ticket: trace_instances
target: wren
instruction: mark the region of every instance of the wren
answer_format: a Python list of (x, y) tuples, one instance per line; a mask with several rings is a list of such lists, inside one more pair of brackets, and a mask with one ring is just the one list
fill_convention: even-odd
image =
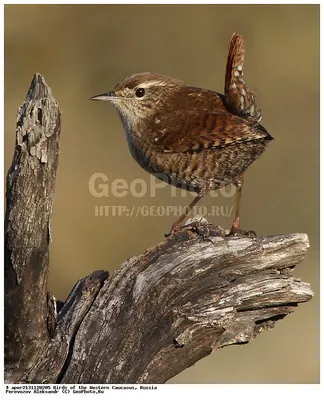
[(260, 123), (261, 113), (256, 106), (254, 94), (247, 88), (243, 76), (243, 66), (245, 50), (245, 38), (239, 34), (234, 34), (231, 39), (226, 67), (224, 95), (211, 90), (189, 86), (180, 80), (151, 72), (139, 73), (130, 76), (115, 85), (112, 91), (92, 97), (91, 100), (102, 100), (109, 101), (115, 106), (123, 125), (131, 154), (140, 166), (159, 179), (177, 187), (197, 193), (187, 210), (172, 226), (170, 234), (180, 229), (181, 224), (195, 204), (209, 191), (218, 189), (233, 183), (237, 188), (235, 219), (230, 232), (237, 233), (240, 228), (240, 204), (244, 172), (265, 150), (272, 137)]

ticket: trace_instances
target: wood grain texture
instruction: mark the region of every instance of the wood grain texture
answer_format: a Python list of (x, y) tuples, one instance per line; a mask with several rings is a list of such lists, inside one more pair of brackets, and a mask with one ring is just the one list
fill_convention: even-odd
[(305, 234), (282, 235), (252, 239), (246, 238), (227, 238), (217, 237), (204, 242), (201, 237), (185, 231), (164, 241), (144, 253), (125, 262), (102, 287), (88, 314), (82, 321), (74, 342), (75, 350), (61, 382), (66, 383), (78, 382), (99, 383), (163, 383), (214, 350), (228, 345), (248, 342), (264, 329), (274, 327), (274, 322), (293, 311), (298, 303), (310, 300), (313, 295), (308, 285), (291, 276), (291, 268), (303, 258), (308, 247), (308, 240)]
[(162, 383), (217, 349), (231, 344), (247, 343), (263, 330), (274, 327), (275, 322), (295, 310), (299, 304), (310, 300), (313, 295), (309, 285), (292, 276), (293, 267), (305, 257), (309, 244), (306, 233), (252, 238), (223, 236), (222, 230), (212, 225), (205, 225), (208, 238), (187, 228), (165, 239), (142, 254), (126, 260), (110, 277), (106, 271), (97, 271), (78, 281), (56, 315), (53, 298), (47, 294), (48, 254), (50, 239), (50, 225), (59, 148), (58, 144), (61, 118), (61, 113), (43, 77), (36, 73), (26, 100), (18, 114), (16, 147), (13, 162), (8, 174), (5, 240), (5, 383)]
[(50, 89), (41, 74), (35, 74), (25, 100), (18, 112), (16, 134), (16, 141), (13, 160), (7, 176), (5, 228), (5, 352), (6, 363), (13, 366), (17, 363), (26, 367), (32, 363), (35, 350), (40, 343), (48, 341), (47, 320), (47, 279), (49, 268), (49, 248), (51, 233), (51, 221), (53, 205), (55, 181), (59, 154), (59, 140), (61, 124), (61, 112)]

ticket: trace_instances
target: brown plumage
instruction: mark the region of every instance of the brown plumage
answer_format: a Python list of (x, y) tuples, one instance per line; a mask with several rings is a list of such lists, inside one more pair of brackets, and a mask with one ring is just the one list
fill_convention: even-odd
[(243, 75), (243, 68), (245, 52), (245, 38), (239, 34), (233, 34), (230, 44), (226, 68), (225, 83), (224, 94), (225, 92), (226, 103), (228, 110), (232, 113), (241, 117), (254, 120), (260, 122), (262, 117), (261, 112), (257, 107), (253, 93), (249, 89), (246, 84)]
[[(272, 138), (265, 128), (259, 124), (262, 115), (256, 106), (254, 97), (247, 87), (243, 77), (243, 66), (245, 46), (244, 38), (236, 33), (232, 38), (229, 50), (225, 81), (225, 95), (209, 90), (187, 86), (182, 81), (154, 73), (143, 73), (132, 75), (116, 85), (112, 91), (92, 98), (94, 100), (110, 100), (116, 108), (122, 120), (131, 154), (144, 169), (160, 179), (178, 187), (196, 192), (197, 196), (189, 207), (191, 207), (210, 190), (217, 189), (232, 183), (238, 187), (238, 195), (235, 220), (232, 229), (233, 234), (239, 230), (239, 206), (244, 172), (262, 153)], [(173, 226), (171, 231), (177, 230), (186, 215), (183, 215)]]

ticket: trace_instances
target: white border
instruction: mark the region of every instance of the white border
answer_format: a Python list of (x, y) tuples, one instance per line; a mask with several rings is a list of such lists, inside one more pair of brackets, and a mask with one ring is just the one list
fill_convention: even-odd
[[(323, 385), (243, 385), (239, 384), (235, 385), (213, 385), (197, 384), (179, 385), (172, 384), (168, 385), (158, 385), (158, 390), (149, 390), (145, 391), (141, 390), (132, 391), (120, 390), (112, 390), (103, 395), (111, 397), (141, 399), (148, 396), (156, 398), (160, 398), (164, 400), (167, 394), (175, 398), (185, 395), (202, 398), (216, 395), (218, 399), (222, 398), (229, 399), (233, 398), (240, 399), (273, 398), (275, 395), (277, 399), (287, 399), (292, 396), (301, 397), (309, 399), (316, 399), (323, 398)], [(1, 39), (0, 43), (2, 56), (4, 53), (4, 4), (26, 4), (24, 1), (8, 1), (3, 3), (0, 11), (1, 35)], [(2, 74), (1, 85), (2, 94), (0, 108), (0, 119), (3, 131), (4, 111), (4, 57), (1, 58), (1, 70)], [(87, 2), (74, 1), (62, 2), (58, 3), (53, 1), (33, 1), (27, 4), (91, 4)], [(5, 395), (5, 398), (16, 399), (27, 398), (41, 398), (54, 397), (50, 395)], [(131, 1), (108, 2), (104, 1), (98, 1), (94, 4), (152, 4), (152, 2), (146, 1), (137, 2)], [(236, 1), (234, 4), (282, 4), (278, 2), (250, 1), (240, 2)], [(321, 155), (321, 163), (320, 167), (321, 175), (321, 187), (322, 189), (324, 171), (323, 162), (323, 143), (322, 140), (320, 145)], [(190, 1), (178, 1), (176, 2), (154, 2), (154, 4), (198, 4)], [(321, 211), (321, 238), (320, 242), (321, 248), (324, 248), (323, 214)], [(203, 4), (233, 4), (232, 2), (226, 2), (204, 1)], [(1, 274), (1, 302), (3, 310), (3, 274)], [(321, 298), (321, 332), (323, 332), (323, 303)], [(285, 1), (285, 4), (307, 4), (307, 3), (299, 1)], [(4, 176), (3, 163), (3, 149), (1, 152), (1, 168), (2, 176)], [(4, 202), (4, 184), (1, 187), (1, 202)], [(69, 394), (69, 399), (74, 398), (79, 398), (84, 395)], [(324, 114), (323, 98), (321, 94), (321, 115)], [(97, 398), (98, 395), (86, 395), (86, 399)], [(323, 58), (321, 53), (321, 75), (323, 75)], [(323, 277), (324, 273), (322, 270), (321, 277), (321, 289), (323, 289)], [(3, 328), (3, 313), (4, 312), (0, 312), (1, 324)], [(323, 382), (324, 373), (321, 367), (321, 382)], [(1, 355), (0, 360), (3, 372), (3, 358)], [(321, 345), (321, 362), (323, 359), (323, 349)], [(324, 21), (322, 13), (320, 20), (322, 25)], [(3, 342), (3, 329), (1, 330), (2, 344)], [(322, 45), (323, 34), (321, 29), (321, 43)], [(3, 246), (1, 246), (2, 259), (3, 261)], [(323, 265), (323, 258), (321, 254), (321, 265)], [(322, 4), (322, 2), (315, 2), (314, 4)], [(3, 228), (0, 233), (3, 237)], [(3, 210), (5, 204), (1, 204)], [(5, 390), (5, 386), (3, 386), (3, 393)], [(321, 80), (321, 90), (323, 87)], [(3, 355), (3, 345), (1, 351)]]

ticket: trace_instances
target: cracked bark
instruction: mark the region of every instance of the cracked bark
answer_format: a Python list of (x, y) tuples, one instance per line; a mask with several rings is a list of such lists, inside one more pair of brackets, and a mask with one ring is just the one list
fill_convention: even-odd
[(36, 73), (24, 103), (18, 113), (15, 151), (7, 182), (7, 206), (5, 224), (5, 382), (10, 383), (26, 382), (41, 383), (162, 383), (218, 348), (239, 343), (247, 343), (264, 330), (274, 327), (275, 322), (295, 310), (299, 303), (309, 301), (313, 295), (309, 285), (292, 276), (293, 267), (304, 258), (309, 245), (306, 233), (252, 238), (242, 237), (222, 237), (214, 225), (209, 225), (210, 237), (207, 241), (193, 231), (185, 230), (162, 241), (151, 249), (126, 261), (109, 277), (106, 271), (97, 271), (78, 281), (56, 316), (52, 299), (47, 295), (48, 256), (55, 181), (59, 152), (59, 138), (61, 123), (61, 112), (43, 77)]

